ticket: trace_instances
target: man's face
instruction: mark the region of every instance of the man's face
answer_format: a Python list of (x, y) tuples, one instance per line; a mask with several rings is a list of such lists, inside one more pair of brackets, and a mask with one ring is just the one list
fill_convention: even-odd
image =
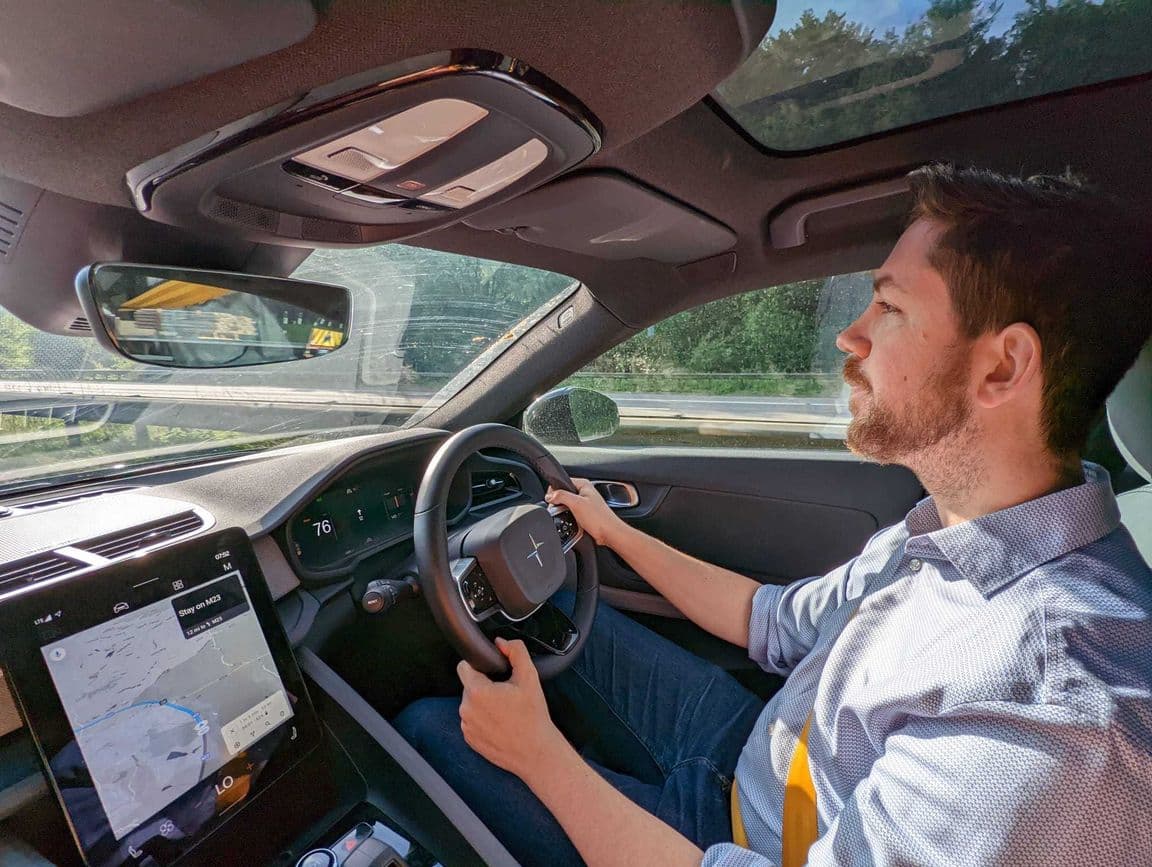
[(839, 335), (836, 345), (847, 354), (843, 376), (852, 389), (849, 404), (853, 417), (847, 436), (848, 447), (860, 455), (885, 463), (916, 463), (915, 455), (968, 428), (972, 416), (968, 343), (960, 334), (946, 284), (928, 260), (936, 227), (921, 219), (907, 229), (882, 267), (875, 273), (874, 299), (860, 317)]

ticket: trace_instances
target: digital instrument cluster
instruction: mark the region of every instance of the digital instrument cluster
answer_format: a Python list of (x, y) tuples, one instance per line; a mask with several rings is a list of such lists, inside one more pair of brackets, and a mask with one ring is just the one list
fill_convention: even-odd
[[(311, 572), (329, 572), (348, 565), (363, 556), (410, 536), (413, 528), (415, 502), (423, 463), (418, 462), (411, 465), (377, 464), (354, 470), (330, 486), (301, 510), (290, 523), (288, 533), (289, 544), (300, 566)], [(458, 519), (468, 509), (470, 493), (466, 475), (462, 473), (452, 486), (448, 506), (449, 520)]]

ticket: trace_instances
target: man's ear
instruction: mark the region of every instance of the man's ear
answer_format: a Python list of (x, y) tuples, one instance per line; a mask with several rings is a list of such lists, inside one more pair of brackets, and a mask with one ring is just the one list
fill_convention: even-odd
[(1036, 330), (1026, 323), (1018, 322), (1006, 327), (997, 333), (986, 335), (985, 358), (988, 362), (984, 367), (983, 376), (977, 387), (976, 402), (984, 408), (994, 408), (1018, 397), (1027, 389), (1038, 386), (1040, 382), (1042, 354), (1041, 342)]

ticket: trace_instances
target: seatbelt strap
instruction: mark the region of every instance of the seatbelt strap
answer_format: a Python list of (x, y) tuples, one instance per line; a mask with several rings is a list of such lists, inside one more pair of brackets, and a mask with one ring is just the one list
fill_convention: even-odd
[[(785, 785), (782, 821), (782, 846), (781, 867), (803, 867), (807, 862), (809, 849), (819, 836), (816, 792), (810, 769), (808, 749), (808, 737), (814, 711), (811, 711), (806, 721), (794, 751)], [(745, 829), (740, 811), (737, 783), (734, 781), (731, 792), (731, 808), (733, 835), (733, 842), (744, 848), (749, 848)], [(859, 612), (859, 605), (849, 617), (850, 622)]]
[(810, 847), (818, 839), (818, 822), (815, 789), (809, 766), (808, 739), (812, 718), (811, 712), (796, 745), (785, 786), (783, 809), (781, 867), (802, 867), (806, 864)]
[(737, 846), (747, 849), (749, 846), (741, 814), (738, 790), (738, 785), (734, 779), (731, 791), (731, 813), (732, 819), (733, 841)]
[[(815, 790), (809, 767), (807, 742), (811, 719), (811, 713), (805, 724), (795, 749), (785, 786), (783, 810), (781, 867), (803, 867), (807, 860), (808, 850), (818, 837), (818, 827)], [(749, 848), (746, 832), (742, 818), (737, 784), (734, 780), (731, 792), (731, 807), (733, 842), (743, 848)]]

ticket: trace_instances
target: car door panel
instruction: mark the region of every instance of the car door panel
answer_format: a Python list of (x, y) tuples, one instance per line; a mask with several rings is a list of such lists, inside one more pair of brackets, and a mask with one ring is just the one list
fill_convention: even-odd
[[(638, 505), (617, 512), (631, 524), (688, 553), (765, 582), (781, 584), (826, 572), (856, 555), (876, 531), (900, 520), (923, 493), (918, 479), (904, 468), (865, 463), (845, 453), (791, 453), (701, 449), (553, 447), (552, 451), (573, 476), (632, 484), (639, 495)], [(688, 650), (726, 670), (749, 689), (767, 699), (784, 681), (766, 675), (748, 659), (746, 652), (696, 627), (608, 548), (598, 548), (598, 564), (603, 600)]]
[[(827, 571), (853, 557), (876, 531), (901, 519), (923, 492), (914, 474), (900, 467), (880, 467), (845, 455), (745, 452), (734, 450), (567, 448), (552, 449), (573, 476), (631, 483), (640, 495), (638, 506), (617, 512), (631, 524), (685, 552), (765, 582), (781, 584)], [(605, 587), (652, 593), (652, 588), (611, 551), (600, 551), (601, 582)]]

